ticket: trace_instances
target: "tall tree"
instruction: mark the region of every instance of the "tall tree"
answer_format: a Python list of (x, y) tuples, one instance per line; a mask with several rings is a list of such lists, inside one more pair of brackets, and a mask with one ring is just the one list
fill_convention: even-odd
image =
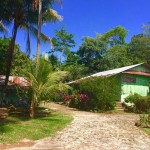
[[(113, 51), (114, 49), (114, 55), (115, 53), (118, 55), (122, 54), (126, 56), (126, 52), (123, 54), (124, 51), (122, 47), (126, 45), (125, 40), (126, 36), (128, 32), (127, 30), (120, 26), (118, 26), (108, 31), (102, 35), (98, 34), (97, 34), (96, 38), (89, 37), (85, 37), (82, 44), (77, 52), (77, 53), (79, 56), (80, 57), (79, 64), (84, 64), (87, 68), (88, 66), (89, 74), (92, 73), (94, 73), (106, 69), (113, 68), (109, 64), (114, 58)], [(119, 46), (119, 44), (121, 49), (120, 51), (118, 50)], [(120, 59), (118, 58), (113, 61), (117, 61)], [(115, 51), (115, 49), (116, 47), (117, 49), (117, 51)], [(120, 64), (121, 67), (124, 64)], [(104, 66), (104, 62), (106, 63)], [(115, 48), (113, 48), (114, 46)], [(112, 56), (112, 60), (111, 59)], [(119, 66), (118, 64), (117, 66)]]
[(42, 17), (42, 0), (38, 0), (38, 6), (39, 4), (38, 9), (38, 29), (37, 42), (37, 48), (36, 61), (36, 65), (37, 63), (36, 68), (37, 72), (38, 72), (39, 66), (40, 50), (40, 37), (41, 31)]
[(142, 26), (143, 32), (144, 35), (150, 38), (150, 22), (146, 23), (148, 24), (145, 24)]
[(80, 58), (81, 59), (77, 62), (80, 64), (85, 65), (85, 67), (89, 67), (88, 68), (89, 73), (93, 73), (98, 71), (99, 69), (98, 67), (102, 58), (102, 56), (104, 52), (105, 50), (106, 52), (106, 42), (102, 41), (100, 38), (100, 37), (99, 35), (96, 39), (91, 37), (85, 37), (83, 40), (83, 42), (81, 46), (80, 46), (78, 51), (77, 52), (77, 53)]
[(58, 70), (60, 66), (60, 63), (57, 57), (53, 54), (52, 53), (49, 57), (49, 61), (53, 67), (54, 70)]
[(111, 45), (111, 47), (119, 44), (120, 45), (126, 44), (125, 43), (125, 39), (127, 35), (128, 31), (121, 26), (118, 26), (114, 28), (105, 33), (104, 34), (101, 39), (102, 40), (106, 41), (109, 45), (110, 47)]
[(131, 41), (128, 46), (128, 54), (130, 57), (133, 64), (144, 62), (149, 62), (150, 60), (150, 38), (144, 35), (140, 34), (141, 35), (136, 35), (132, 37)]
[(60, 63), (62, 63), (62, 54), (66, 55), (64, 56), (67, 57), (70, 52), (70, 48), (73, 48), (75, 45), (75, 41), (73, 39), (74, 35), (67, 32), (65, 28), (66, 27), (63, 27), (59, 30), (55, 30), (55, 36), (52, 40), (54, 45), (54, 51), (56, 51), (60, 52)]
[(77, 52), (70, 52), (68, 55), (66, 62), (64, 63), (63, 64), (61, 67), (62, 70), (67, 71), (69, 72), (68, 81), (72, 81), (80, 78), (86, 75), (87, 73), (87, 69), (84, 65), (80, 64), (78, 64), (78, 62), (80, 59), (79, 55), (78, 57), (76, 53)]
[(101, 62), (101, 70), (108, 70), (122, 67), (127, 66), (132, 64), (130, 58), (128, 54), (127, 47), (127, 45), (116, 45), (112, 47), (105, 53)]
[[(45, 18), (49, 18), (46, 20), (52, 21), (54, 22), (59, 20), (63, 18), (57, 14), (57, 12), (51, 9), (48, 9), (48, 5), (49, 7), (52, 6), (53, 3), (57, 1), (55, 0), (47, 0), (47, 3), (46, 1), (38, 0), (33, 0), (39, 3), (37, 3), (38, 7), (38, 30), (37, 43), (37, 47), (36, 62), (36, 68), (38, 73), (39, 66), (40, 50), (40, 38), (41, 30), (42, 20), (43, 22), (42, 17), (43, 14), (45, 17)], [(46, 13), (44, 15), (44, 10), (46, 9)], [(56, 0), (60, 2), (62, 1), (60, 0)], [(49, 16), (47, 17), (46, 15), (47, 15)]]

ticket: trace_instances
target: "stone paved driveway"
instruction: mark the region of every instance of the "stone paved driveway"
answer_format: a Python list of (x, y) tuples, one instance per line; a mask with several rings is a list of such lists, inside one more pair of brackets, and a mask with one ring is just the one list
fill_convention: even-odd
[(143, 132), (143, 131), (133, 125), (138, 118), (138, 115), (122, 113), (120, 114), (100, 114), (78, 111), (74, 111), (66, 109), (64, 106), (61, 106), (54, 104), (55, 105), (51, 106), (59, 109), (61, 107), (61, 111), (72, 113), (74, 117), (74, 119), (71, 124), (66, 127), (63, 131), (59, 132), (58, 132), (56, 136), (52, 138), (47, 138), (40, 140), (36, 141), (34, 145), (27, 147), (11, 148), (11, 150), (150, 150), (150, 137)]

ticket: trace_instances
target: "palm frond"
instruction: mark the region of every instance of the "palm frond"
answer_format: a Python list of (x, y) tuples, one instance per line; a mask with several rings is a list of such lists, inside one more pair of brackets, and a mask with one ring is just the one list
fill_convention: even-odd
[[(37, 32), (38, 32), (37, 28), (32, 25), (27, 24), (23, 23), (25, 24), (22, 24), (21, 28), (27, 31), (27, 53), (28, 55), (31, 49), (30, 48), (30, 35), (31, 35), (36, 38), (37, 36)], [(53, 43), (52, 38), (49, 37), (43, 33), (41, 33), (41, 41), (45, 43), (47, 42), (50, 43), (51, 49), (55, 48), (54, 47)]]
[(9, 32), (8, 28), (1, 22), (3, 21), (0, 21), (0, 32), (5, 33)]
[(73, 89), (69, 86), (63, 83), (59, 83), (57, 84), (53, 84), (55, 85), (47, 86), (45, 83), (43, 86), (43, 92), (44, 90), (43, 96), (47, 95), (47, 96), (51, 97), (55, 97), (52, 95), (58, 95), (60, 93), (67, 93), (68, 90), (72, 90)]
[[(37, 28), (31, 25), (27, 25), (26, 23), (26, 27), (28, 28), (29, 32), (31, 32), (33, 36), (37, 37), (37, 32), (38, 32)], [(42, 33), (41, 34), (41, 38), (42, 42), (48, 42), (52, 43), (52, 39), (46, 35)]]
[(50, 8), (48, 9), (46, 9), (46, 10), (43, 14), (42, 18), (44, 23), (49, 22), (54, 22), (55, 24), (55, 22), (63, 20), (63, 17), (62, 16), (58, 14), (58, 12)]
[(42, 97), (49, 97), (54, 94), (66, 91), (71, 87), (61, 82), (67, 77), (68, 73), (64, 71), (53, 72), (51, 66), (49, 62), (43, 59), (40, 59), (40, 62), (38, 74), (36, 76), (35, 70), (35, 66), (30, 63), (28, 67), (21, 72), (23, 73), (22, 76), (23, 76), (27, 79), (26, 80), (30, 81), (31, 86), (30, 89), (31, 93), (32, 91), (32, 96), (34, 99), (34, 101), (38, 101), (42, 100)]
[(51, 85), (59, 83), (59, 82), (64, 80), (64, 78), (65, 80), (68, 75), (68, 72), (64, 71), (56, 71), (58, 72), (54, 72), (50, 74), (49, 73), (47, 84), (51, 84)]

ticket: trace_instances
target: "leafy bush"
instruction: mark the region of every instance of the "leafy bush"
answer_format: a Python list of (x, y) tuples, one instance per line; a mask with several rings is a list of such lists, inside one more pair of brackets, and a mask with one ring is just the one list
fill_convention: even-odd
[(128, 103), (135, 103), (138, 99), (139, 101), (142, 97), (142, 96), (136, 93), (132, 94), (131, 94), (125, 98), (125, 102)]
[(65, 103), (69, 105), (68, 106), (81, 109), (84, 110), (89, 110), (90, 109), (90, 105), (89, 96), (86, 94), (79, 94), (75, 92), (74, 94), (70, 95), (65, 95), (64, 98)]
[(118, 78), (120, 77), (118, 76), (111, 76), (113, 77), (109, 77), (93, 78), (87, 79), (80, 82), (75, 85), (77, 89), (78, 89), (80, 93), (86, 93), (88, 96), (88, 98), (86, 102), (78, 103), (78, 106), (80, 103), (81, 110), (82, 108), (81, 106), (85, 106), (83, 107), (84, 109), (87, 104), (87, 108), (85, 109), (90, 109), (94, 111), (105, 111), (114, 109), (115, 103), (115, 101), (119, 99), (120, 92), (121, 90)]
[(142, 96), (136, 93), (132, 94), (125, 98), (125, 102), (127, 103), (131, 103), (135, 105), (134, 106), (133, 108), (134, 112), (141, 113), (145, 113), (149, 111), (150, 109), (150, 97), (148, 96)]

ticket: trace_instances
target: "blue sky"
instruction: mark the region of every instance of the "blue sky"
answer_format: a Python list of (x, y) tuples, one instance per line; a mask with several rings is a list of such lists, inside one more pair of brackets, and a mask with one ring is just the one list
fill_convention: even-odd
[[(58, 12), (60, 14), (64, 17), (63, 21), (59, 22), (55, 24), (46, 24), (48, 25), (42, 27), (42, 32), (50, 37), (54, 37), (54, 30), (56, 29), (60, 29), (61, 25), (65, 25), (68, 32), (74, 34), (74, 39), (76, 43), (76, 48), (75, 46), (74, 50), (78, 50), (78, 47), (81, 45), (83, 36), (90, 36), (95, 37), (95, 34), (98, 33), (102, 34), (116, 26), (120, 25), (126, 28), (129, 32), (126, 40), (128, 43), (133, 35), (143, 32), (142, 31), (141, 26), (149, 21), (150, 21), (150, 11), (149, 7), (150, 5), (150, 1), (148, 0), (63, 0), (62, 9), (61, 9), (59, 5), (58, 5), (54, 7)], [(21, 46), (21, 50), (25, 51), (25, 34), (22, 32), (18, 32), (17, 41), (20, 45)], [(49, 44), (45, 44), (43, 43), (41, 47), (41, 54), (50, 50), (50, 46)], [(31, 43), (32, 55), (35, 54), (36, 50), (36, 40), (32, 39)]]

